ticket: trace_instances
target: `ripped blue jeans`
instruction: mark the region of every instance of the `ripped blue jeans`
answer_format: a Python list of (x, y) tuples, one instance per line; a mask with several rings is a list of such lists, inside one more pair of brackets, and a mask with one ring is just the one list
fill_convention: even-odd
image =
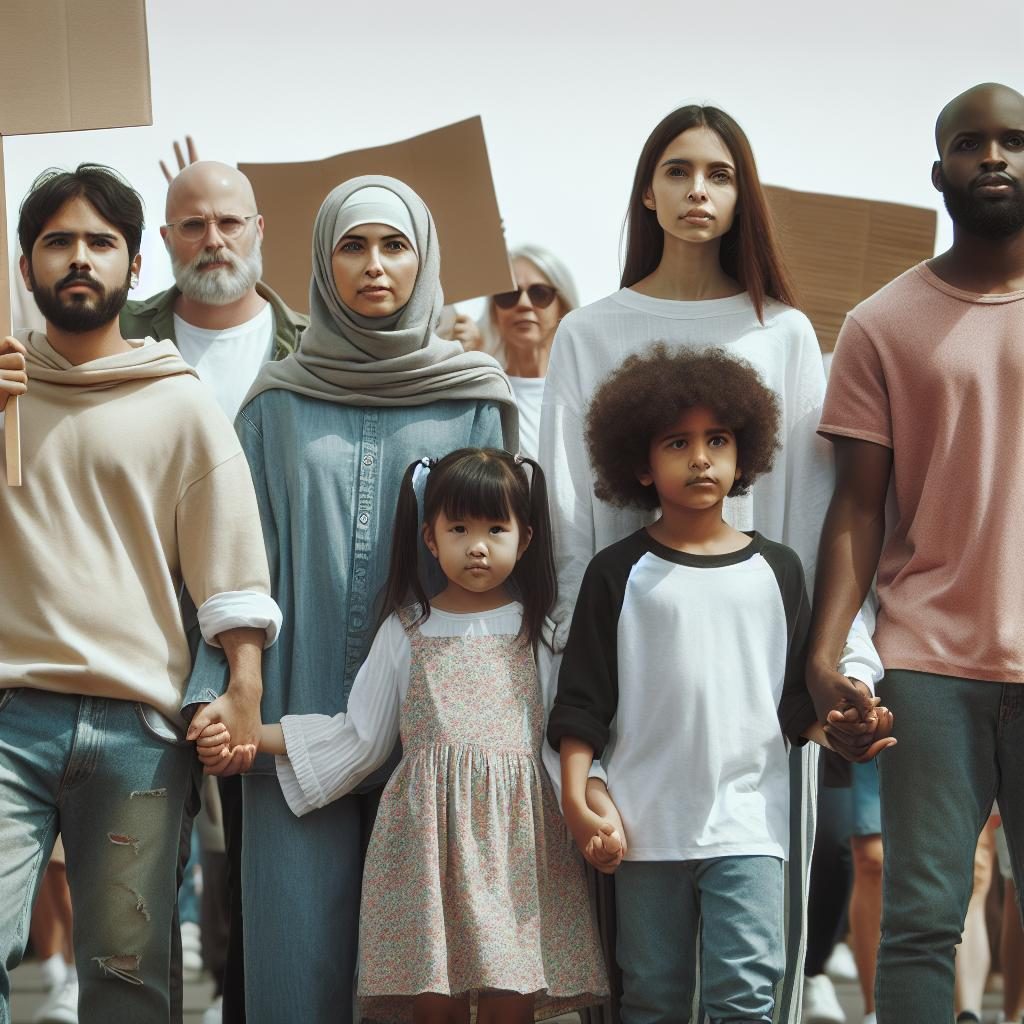
[(10, 971), (20, 960), (25, 949), (34, 899), (58, 831), (63, 835), (74, 916), (74, 943), (80, 986), (79, 1017), (81, 1024), (122, 1021), (138, 1024), (165, 1024), (170, 1019), (169, 970), (179, 842), (186, 805), (199, 768), (193, 749), (169, 721), (147, 706), (134, 702), (17, 688), (0, 690), (0, 1024), (10, 1024)]

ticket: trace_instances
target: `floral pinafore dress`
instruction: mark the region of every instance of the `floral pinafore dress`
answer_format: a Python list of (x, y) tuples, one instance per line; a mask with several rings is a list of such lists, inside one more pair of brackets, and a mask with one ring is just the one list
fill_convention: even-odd
[(383, 794), (366, 859), (360, 921), (360, 998), (364, 1015), (374, 1021), (411, 1021), (413, 995), (426, 992), (459, 995), (490, 989), (537, 994), (537, 1019), (598, 1001), (608, 988), (588, 899), (582, 860), (576, 853), (540, 757), (545, 715), (533, 650), (513, 635), (430, 637), (403, 618), (411, 645), (410, 684), (399, 715), (404, 756)]

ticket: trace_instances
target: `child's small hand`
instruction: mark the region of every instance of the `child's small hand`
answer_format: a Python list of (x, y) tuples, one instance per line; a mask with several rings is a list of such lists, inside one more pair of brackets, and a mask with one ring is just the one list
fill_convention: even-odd
[(231, 756), (230, 742), (231, 738), (227, 728), (222, 722), (213, 722), (205, 727), (195, 740), (197, 755), (205, 769), (218, 765), (226, 758)]
[(606, 821), (601, 825), (598, 833), (591, 838), (584, 853), (584, 857), (590, 864), (603, 873), (610, 874), (614, 872), (621, 863), (626, 849), (624, 840), (621, 834), (611, 823)]

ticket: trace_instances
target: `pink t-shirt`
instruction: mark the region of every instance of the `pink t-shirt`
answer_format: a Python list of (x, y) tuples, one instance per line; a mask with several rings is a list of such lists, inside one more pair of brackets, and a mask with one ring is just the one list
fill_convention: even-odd
[(851, 311), (838, 338), (819, 430), (824, 435), (839, 435), (874, 442), (893, 449), (893, 488), (896, 510), (879, 562), (877, 582), (880, 607), (875, 642), (885, 667), (999, 682), (1024, 682), (1024, 567), (1018, 561), (1024, 551), (1024, 292), (984, 295), (965, 292), (948, 285), (920, 263)]

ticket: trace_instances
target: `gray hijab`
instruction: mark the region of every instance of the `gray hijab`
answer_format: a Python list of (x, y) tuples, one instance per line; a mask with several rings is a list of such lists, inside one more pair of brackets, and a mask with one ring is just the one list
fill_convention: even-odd
[[(458, 342), (441, 340), (434, 332), (443, 306), (439, 247), (433, 219), (422, 199), (403, 182), (387, 176), (365, 175), (342, 183), (327, 196), (316, 217), (313, 235), (313, 271), (310, 289), (310, 325), (302, 334), (298, 350), (280, 361), (267, 363), (259, 373), (242, 406), (266, 390), (284, 389), (325, 401), (355, 406), (416, 406), (444, 400), (491, 401), (499, 404), (505, 444), (510, 451), (518, 451), (518, 416), (510, 385), (498, 363), (485, 353), (464, 351)], [(410, 300), (397, 314), (379, 319), (360, 316), (342, 303), (334, 282), (331, 262), (345, 203), (354, 193), (369, 187), (388, 189), (405, 204), (415, 231), (414, 246), (419, 257), (418, 273)]]

